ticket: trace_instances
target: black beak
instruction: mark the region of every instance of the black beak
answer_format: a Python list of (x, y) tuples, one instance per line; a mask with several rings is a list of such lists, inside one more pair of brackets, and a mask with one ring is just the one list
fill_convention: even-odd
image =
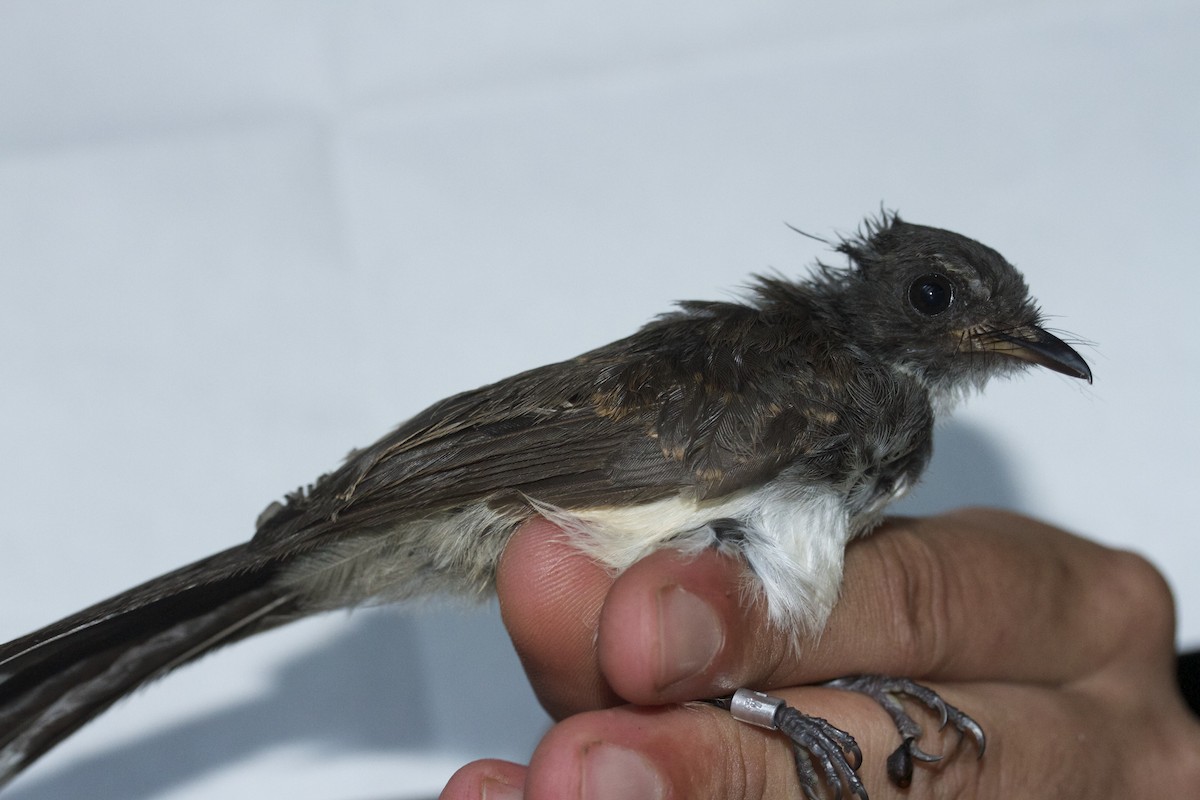
[(1087, 363), (1073, 348), (1057, 337), (1037, 326), (1030, 326), (1010, 332), (989, 332), (978, 341), (978, 346), (982, 349), (1031, 362), (1069, 376), (1092, 382), (1092, 373)]

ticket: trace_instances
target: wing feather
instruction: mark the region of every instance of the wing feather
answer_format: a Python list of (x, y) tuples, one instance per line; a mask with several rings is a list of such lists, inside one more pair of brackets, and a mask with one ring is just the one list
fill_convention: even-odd
[(437, 403), (374, 444), (353, 454), (343, 466), (266, 516), (256, 536), (255, 546), (301, 548), (329, 536), (405, 517), (450, 509), (481, 500), (521, 513), (531, 513), (526, 498), (564, 508), (650, 501), (691, 491), (698, 499), (715, 499), (770, 479), (786, 466), (809, 459), (807, 479), (818, 480), (835, 469), (841, 387), (816, 381), (811, 342), (788, 331), (811, 331), (813, 326), (734, 303), (693, 303), (646, 326), (635, 335), (568, 361), (536, 369)]

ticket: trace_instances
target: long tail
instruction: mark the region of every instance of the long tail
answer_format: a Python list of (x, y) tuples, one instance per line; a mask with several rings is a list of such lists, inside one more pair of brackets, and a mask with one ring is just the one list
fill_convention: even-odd
[(19, 639), (0, 646), (0, 786), (70, 734), (137, 687), (217, 647), (295, 618), (299, 614), (295, 598), (271, 584), (278, 565), (248, 557), (245, 546), (238, 546), (151, 581)]

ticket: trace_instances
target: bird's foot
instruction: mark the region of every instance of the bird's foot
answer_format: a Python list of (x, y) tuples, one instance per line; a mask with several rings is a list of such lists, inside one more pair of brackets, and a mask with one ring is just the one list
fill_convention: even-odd
[(716, 705), (726, 709), (740, 721), (782, 732), (790, 738), (801, 787), (807, 800), (819, 800), (821, 780), (834, 791), (834, 800), (841, 800), (844, 791), (862, 800), (869, 800), (867, 792), (857, 772), (862, 760), (861, 752), (853, 737), (822, 718), (803, 714), (779, 698), (745, 689), (739, 689), (733, 696), (711, 701)]
[(943, 756), (926, 752), (917, 743), (923, 732), (921, 727), (906, 710), (903, 699), (915, 700), (939, 717), (939, 730), (951, 724), (962, 738), (969, 736), (974, 742), (981, 758), (986, 748), (986, 737), (981, 727), (969, 716), (943, 699), (934, 691), (909, 679), (872, 675), (861, 675), (829, 681), (828, 686), (865, 695), (876, 701), (892, 718), (903, 742), (887, 759), (887, 771), (891, 781), (901, 788), (910, 786), (915, 760), (930, 763), (939, 761)]

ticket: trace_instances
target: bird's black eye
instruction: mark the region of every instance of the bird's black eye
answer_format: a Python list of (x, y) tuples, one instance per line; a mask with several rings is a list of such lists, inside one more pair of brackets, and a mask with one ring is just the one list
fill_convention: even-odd
[(930, 316), (935, 316), (947, 310), (950, 306), (954, 297), (953, 286), (949, 279), (939, 274), (927, 274), (921, 276), (913, 281), (909, 288), (908, 297), (910, 303), (914, 309), (923, 314)]

